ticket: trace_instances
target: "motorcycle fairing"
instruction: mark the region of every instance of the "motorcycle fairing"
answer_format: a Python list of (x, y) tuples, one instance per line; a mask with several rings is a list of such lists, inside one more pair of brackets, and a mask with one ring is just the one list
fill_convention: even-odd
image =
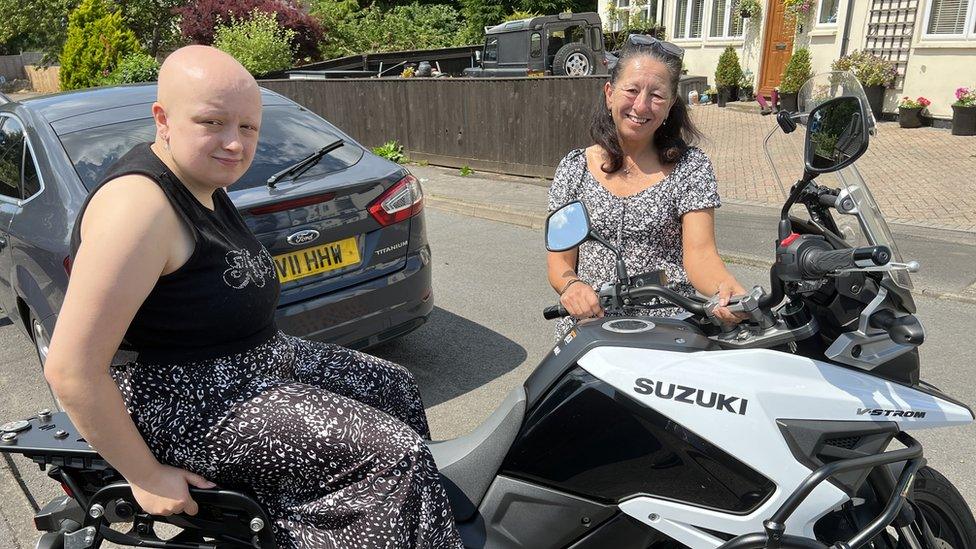
[[(677, 353), (671, 351), (602, 346), (593, 349), (578, 359), (580, 367), (648, 407), (652, 408), (746, 463), (777, 484), (776, 492), (748, 515), (738, 515), (642, 495), (620, 503), (620, 510), (691, 547), (716, 547), (723, 542), (703, 529), (735, 535), (763, 531), (763, 523), (811, 471), (796, 459), (776, 422), (781, 419), (835, 421), (892, 422), (904, 430), (968, 424), (974, 418), (968, 409), (917, 390), (858, 371), (786, 353), (762, 349)], [(787, 526), (787, 533), (813, 537), (813, 524), (825, 513), (848, 498), (844, 491), (831, 483), (822, 483), (805, 499)], [(739, 408), (729, 409), (704, 406), (697, 402), (699, 389), (705, 405), (711, 393), (738, 398)], [(671, 385), (695, 389), (695, 395), (689, 399), (665, 398)]]

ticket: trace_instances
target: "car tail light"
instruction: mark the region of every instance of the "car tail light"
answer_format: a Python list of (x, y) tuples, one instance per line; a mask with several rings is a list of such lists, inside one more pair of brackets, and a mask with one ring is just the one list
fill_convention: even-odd
[(322, 194), (314, 195), (288, 200), (249, 209), (248, 212), (252, 215), (263, 215), (277, 212), (290, 210), (296, 208), (329, 201), (335, 197), (335, 193), (326, 193)]
[(369, 212), (381, 225), (386, 226), (408, 219), (421, 211), (424, 205), (423, 194), (420, 183), (413, 175), (407, 175), (387, 190), (368, 207)]

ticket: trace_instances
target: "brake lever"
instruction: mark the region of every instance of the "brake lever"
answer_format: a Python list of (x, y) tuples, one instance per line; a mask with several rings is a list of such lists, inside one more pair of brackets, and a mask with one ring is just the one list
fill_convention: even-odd
[(839, 270), (836, 272), (839, 274), (855, 272), (887, 272), (904, 270), (910, 273), (915, 273), (920, 270), (920, 266), (919, 262), (914, 260), (906, 263), (890, 262), (884, 265), (878, 266), (858, 267), (860, 268)]

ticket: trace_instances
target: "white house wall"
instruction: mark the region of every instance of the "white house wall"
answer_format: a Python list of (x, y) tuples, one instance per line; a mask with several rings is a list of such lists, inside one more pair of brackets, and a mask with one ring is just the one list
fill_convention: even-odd
[[(897, 99), (906, 95), (913, 98), (923, 96), (931, 100), (930, 114), (939, 118), (950, 118), (954, 91), (961, 86), (976, 86), (976, 38), (961, 40), (942, 40), (925, 37), (923, 32), (930, 0), (919, 0), (914, 35), (902, 89), (887, 90), (884, 111), (897, 112)], [(763, 13), (760, 21), (747, 21), (742, 39), (713, 39), (707, 38), (712, 0), (704, 0), (702, 33), (707, 37), (688, 40), (674, 40), (673, 35), (676, 1), (664, 0), (662, 20), (668, 39), (686, 49), (684, 63), (689, 75), (706, 76), (710, 85), (714, 85), (714, 73), (720, 56), (726, 46), (732, 45), (739, 56), (742, 67), (753, 72), (754, 84), (758, 84), (763, 41), (769, 2), (763, 2)], [(812, 67), (815, 73), (830, 70), (830, 66), (840, 55), (849, 2), (855, 2), (849, 32), (848, 52), (864, 49), (872, 0), (840, 0), (838, 8), (838, 23), (832, 26), (815, 24), (816, 13), (810, 15), (810, 20), (797, 35), (794, 50), (804, 46), (810, 49)], [(598, 8), (602, 18), (607, 19), (608, 0), (599, 0)]]
[[(703, 38), (675, 40), (672, 35), (676, 8), (674, 0), (664, 0), (662, 21), (667, 33), (667, 39), (685, 49), (684, 66), (689, 75), (706, 76), (710, 86), (714, 86), (714, 76), (719, 57), (727, 46), (732, 45), (740, 59), (740, 65), (753, 73), (754, 86), (758, 84), (758, 77), (762, 44), (762, 37), (765, 27), (765, 9), (761, 21), (751, 20), (745, 23), (743, 37), (738, 39), (708, 38), (707, 35), (710, 23), (712, 0), (706, 0), (703, 8), (704, 18), (702, 25)], [(598, 10), (605, 22), (608, 17), (608, 0), (599, 0)]]

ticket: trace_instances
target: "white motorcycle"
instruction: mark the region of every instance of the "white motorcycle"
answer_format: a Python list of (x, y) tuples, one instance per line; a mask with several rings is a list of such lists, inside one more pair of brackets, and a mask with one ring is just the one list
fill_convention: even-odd
[[(738, 327), (724, 326), (711, 314), (716, 301), (685, 297), (644, 276), (631, 277), (618, 258), (617, 281), (598, 292), (609, 316), (581, 321), (483, 424), (465, 437), (431, 444), (465, 544), (469, 548), (595, 548), (860, 549), (976, 549), (976, 521), (959, 492), (939, 472), (925, 466), (921, 446), (907, 431), (966, 424), (974, 420), (971, 409), (920, 380), (917, 348), (925, 338), (910, 291), (914, 263), (903, 263), (871, 194), (852, 163), (865, 152), (874, 123), (860, 84), (845, 72), (813, 78), (800, 92), (801, 113), (781, 113), (768, 139), (806, 124), (804, 170), (783, 206), (769, 293), (759, 287), (733, 300), (731, 308), (750, 317)], [(46, 505), (34, 520), (43, 534), (38, 548), (93, 549), (106, 539), (122, 545), (161, 548), (274, 547), (267, 514), (242, 490), (190, 490), (201, 507), (197, 516), (154, 517), (140, 511), (123, 479), (80, 439), (65, 414), (46, 414), (5, 425), (1, 452), (21, 452), (47, 468), (68, 494)], [(547, 247), (553, 251), (572, 249), (590, 238), (614, 248), (590, 228), (585, 206), (575, 201), (554, 212), (546, 222)], [(653, 301), (687, 310), (686, 319), (627, 316), (628, 307)], [(152, 529), (155, 522), (168, 522), (184, 528), (178, 536), (162, 541)], [(867, 245), (858, 247), (845, 219), (853, 221)], [(546, 310), (548, 319), (567, 314), (556, 306)], [(831, 174), (841, 180), (837, 188), (822, 183)], [(803, 207), (806, 215), (791, 215), (794, 206)], [(766, 147), (773, 161), (776, 147)]]

